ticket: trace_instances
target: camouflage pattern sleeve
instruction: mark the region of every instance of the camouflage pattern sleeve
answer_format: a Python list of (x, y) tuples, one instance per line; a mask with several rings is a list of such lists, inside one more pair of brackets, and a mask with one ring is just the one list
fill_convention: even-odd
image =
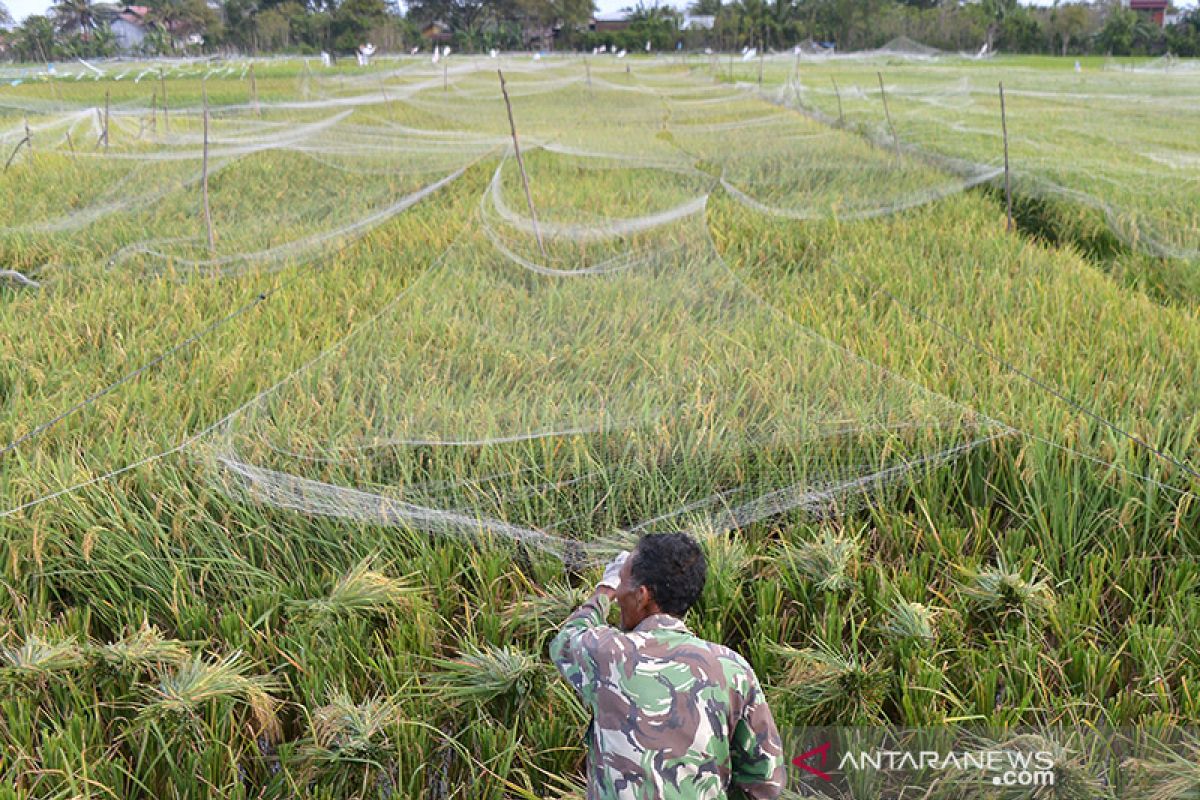
[(749, 800), (769, 800), (779, 797), (783, 791), (786, 775), (781, 740), (765, 696), (753, 671), (748, 671), (749, 688), (742, 714), (735, 727), (730, 745), (732, 767), (730, 785), (732, 798), (743, 797)]
[(599, 675), (596, 655), (604, 649), (605, 640), (620, 634), (605, 623), (612, 600), (604, 593), (595, 593), (568, 618), (549, 646), (550, 657), (566, 681), (572, 685), (585, 705), (594, 707)]

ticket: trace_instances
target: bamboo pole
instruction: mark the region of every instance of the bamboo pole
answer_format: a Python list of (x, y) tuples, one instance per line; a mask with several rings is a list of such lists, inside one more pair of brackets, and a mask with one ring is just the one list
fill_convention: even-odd
[(250, 87), (253, 106), (256, 115), (261, 116), (261, 110), (259, 102), (254, 63), (252, 63), (249, 68)]
[(519, 145), (518, 136), (511, 104), (502, 70), (497, 69), (504, 101), (506, 105), (514, 147), (515, 155), (522, 178), (525, 194), (530, 212), (535, 235), (539, 248), (544, 259), (548, 257), (539, 227), (536, 211), (532, 196), (529, 182)]
[(24, 124), (25, 137), (19, 141), (7, 160), (4, 169), (6, 173), (22, 146), (26, 146), (31, 152), (32, 148), (31, 134), (26, 117)]
[(1004, 166), (1006, 209), (1006, 231), (1010, 232), (1014, 229), (1009, 155), (1009, 146), (1007, 130), (1005, 100), (1003, 83), (999, 82), (999, 87), (1004, 153)]
[(169, 134), (169, 123), (168, 98), (165, 80), (165, 76), (163, 71), (160, 67), (159, 73), (160, 81), (160, 85), (162, 93), (162, 106), (164, 121), (164, 133)]
[(834, 89), (838, 107), (838, 125), (843, 128), (845, 127), (842, 101), (840, 95), (840, 91), (835, 78), (831, 76), (831, 80)]
[(897, 133), (891, 118), (887, 100), (886, 92), (881, 72), (877, 72), (877, 75), (880, 87), (882, 100), (889, 129), (892, 135), (894, 145), (896, 152), (897, 160), (900, 160), (900, 146)]
[(209, 114), (206, 82), (202, 82), (203, 124), (202, 186), (202, 193), (203, 211), (205, 219), (208, 245), (210, 253), (215, 250), (215, 240), (209, 200), (208, 167), (209, 145)]

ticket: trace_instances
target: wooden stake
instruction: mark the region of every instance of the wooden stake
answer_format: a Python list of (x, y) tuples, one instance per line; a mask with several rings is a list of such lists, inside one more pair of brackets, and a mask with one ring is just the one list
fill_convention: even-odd
[(1001, 108), (1002, 126), (1004, 150), (1004, 165), (1006, 208), (1007, 217), (1006, 231), (1010, 232), (1014, 229), (1012, 206), (1012, 198), (1009, 159), (1009, 151), (1006, 118), (1005, 99), (1002, 81), (999, 85), (999, 93)]
[(900, 147), (898, 137), (890, 115), (884, 85), (881, 72), (877, 72), (885, 114), (893, 140), (896, 152), (897, 160), (900, 160)]
[(17, 144), (6, 162), (4, 169), (6, 173), (23, 145), (32, 150), (31, 136), (28, 125), (27, 118), (24, 124), (25, 134), (24, 138)]
[(210, 253), (215, 250), (215, 240), (209, 202), (208, 170), (209, 132), (209, 115), (206, 82), (202, 82), (203, 114), (203, 144), (202, 167), (202, 191), (203, 211), (206, 225), (208, 245)]
[(151, 113), (152, 111), (152, 123), (151, 127), (153, 135), (157, 136), (157, 91), (155, 90), (152, 94)]
[(760, 43), (758, 73), (758, 85), (761, 87), (763, 83), (763, 68), (765, 56), (765, 46), (760, 40)]
[(586, 75), (587, 77), (587, 84), (590, 89), (592, 86), (592, 82), (590, 68), (590, 63), (586, 56), (584, 58)]
[(844, 118), (842, 102), (839, 89), (835, 78), (831, 76), (831, 80), (834, 89), (838, 107), (838, 125), (843, 128), (845, 127), (844, 122)]
[(168, 98), (165, 80), (165, 76), (163, 71), (160, 67), (160, 83), (162, 94), (162, 106), (164, 121), (164, 133), (169, 134), (169, 123)]
[(106, 89), (105, 98), (104, 121), (104, 152), (108, 152), (110, 140), (110, 92)]
[(448, 64), (446, 63), (445, 56), (443, 56), (443, 73), (444, 83), (443, 85), (444, 91), (448, 91)]
[(256, 115), (261, 116), (261, 111), (258, 96), (254, 65), (250, 64), (249, 70), (250, 86), (253, 106)]
[(502, 71), (497, 69), (503, 96), (507, 110), (517, 163), (522, 177), (525, 194), (530, 212), (535, 235), (542, 255), (544, 259), (548, 258), (538, 223), (536, 211), (531, 192), (529, 181), (520, 150), (517, 131), (505, 80)]

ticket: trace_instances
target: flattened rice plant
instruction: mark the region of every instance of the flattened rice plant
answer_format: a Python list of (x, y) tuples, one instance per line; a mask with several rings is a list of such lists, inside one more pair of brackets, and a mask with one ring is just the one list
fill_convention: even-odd
[(314, 710), (310, 715), (310, 737), (297, 747), (296, 756), (300, 764), (300, 773), (309, 781), (318, 780), (337, 796), (368, 796), (371, 787), (388, 783), (396, 760), (395, 744), (387, 732), (400, 718), (399, 708), (390, 698), (373, 697), (356, 704), (348, 694), (339, 691), (333, 694), (329, 703)]
[(826, 529), (819, 539), (793, 547), (785, 546), (780, 557), (787, 566), (812, 583), (818, 590), (837, 593), (850, 590), (855, 584), (855, 574), (860, 548), (858, 539)]
[(538, 656), (505, 646), (467, 644), (457, 658), (433, 660), (437, 670), (430, 678), (432, 693), (445, 701), (456, 704), (468, 704), (494, 711), (501, 720), (521, 710), (527, 702), (543, 695), (548, 687), (548, 667)]
[(879, 723), (882, 718), (882, 706), (889, 680), (888, 672), (877, 659), (865, 660), (855, 653), (838, 652), (822, 642), (815, 647), (801, 650), (784, 649), (785, 655), (793, 660), (781, 689), (796, 700), (803, 723), (811, 725), (860, 725)]
[(1002, 560), (997, 566), (969, 572), (960, 593), (979, 613), (1000, 623), (1007, 623), (1013, 620), (1022, 620), (1029, 624), (1037, 624), (1052, 612), (1057, 605), (1053, 584), (1047, 576), (1025, 578), (1020, 571), (1008, 568)]
[(252, 666), (242, 653), (234, 652), (222, 658), (207, 660), (200, 656), (191, 658), (174, 671), (162, 675), (158, 684), (150, 690), (150, 699), (138, 715), (141, 722), (161, 730), (160, 723), (166, 721), (181, 723), (186, 728), (197, 729), (206, 710), (215, 704), (225, 703), (244, 708), (251, 712), (259, 732), (269, 740), (276, 740), (281, 732), (277, 711), (279, 702), (271, 693), (281, 688), (279, 682), (271, 676), (251, 674)]
[(402, 578), (393, 578), (373, 568), (371, 558), (360, 562), (338, 579), (325, 597), (290, 603), (292, 609), (317, 621), (324, 621), (340, 617), (360, 615), (381, 615), (411, 607), (420, 590)]

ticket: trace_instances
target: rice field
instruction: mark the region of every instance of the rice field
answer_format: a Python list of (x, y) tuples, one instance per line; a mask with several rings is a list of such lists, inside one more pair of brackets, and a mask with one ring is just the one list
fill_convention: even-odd
[[(497, 59), (455, 54), (446, 59), (380, 59), (370, 68), (295, 60), (74, 65), (54, 75), (8, 67), (0, 95), (0, 255), (0, 798), (583, 798), (584, 711), (545, 657), (556, 626), (590, 591), (606, 558), (647, 530), (689, 529), (704, 541), (711, 567), (704, 597), (686, 621), (696, 634), (733, 646), (754, 665), (785, 734), (811, 726), (1184, 729), (1200, 720), (1200, 544), (1196, 503), (1200, 269), (1200, 71), (1195, 64), (1020, 59), (739, 57)], [(1085, 797), (1187, 797), (1200, 775), (1151, 764), (1146, 785), (1087, 780)], [(1007, 231), (998, 82), (1004, 83), (1016, 226)], [(522, 151), (518, 162), (495, 68), (502, 67)]]

